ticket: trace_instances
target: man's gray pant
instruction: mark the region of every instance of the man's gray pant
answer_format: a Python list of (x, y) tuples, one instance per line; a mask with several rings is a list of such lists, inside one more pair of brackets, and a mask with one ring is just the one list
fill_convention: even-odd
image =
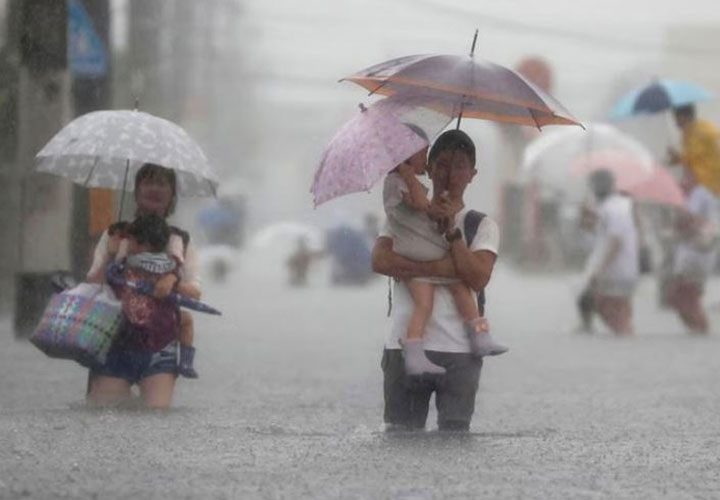
[(448, 371), (445, 375), (437, 377), (406, 377), (401, 349), (384, 349), (381, 365), (384, 377), (384, 422), (393, 426), (411, 429), (424, 429), (429, 408), (430, 396), (435, 392), (436, 407), (438, 412), (438, 426), (440, 430), (468, 430), (474, 410), (475, 400), (483, 360), (474, 358), (468, 353), (451, 353), (432, 351), (426, 351), (427, 357), (434, 363), (443, 367)]

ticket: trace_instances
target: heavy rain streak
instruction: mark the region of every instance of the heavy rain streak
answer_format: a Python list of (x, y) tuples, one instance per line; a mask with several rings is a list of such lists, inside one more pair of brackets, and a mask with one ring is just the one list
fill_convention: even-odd
[(717, 498), (719, 489), (720, 395), (720, 205), (720, 13), (711, 0), (570, 1), (358, 0), (0, 0), (0, 499), (216, 498), (221, 499)]

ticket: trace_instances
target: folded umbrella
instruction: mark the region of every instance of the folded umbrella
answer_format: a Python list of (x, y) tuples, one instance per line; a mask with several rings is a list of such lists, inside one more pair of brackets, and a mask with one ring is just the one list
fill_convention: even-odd
[[(151, 282), (143, 281), (136, 282), (123, 279), (121, 272), (122, 266), (118, 264), (114, 263), (108, 266), (106, 273), (106, 278), (109, 284), (120, 286), (126, 286), (135, 290), (144, 295), (152, 295), (155, 286)], [(202, 302), (184, 296), (176, 292), (171, 292), (166, 299), (174, 301), (179, 306), (194, 310), (200, 312), (216, 315), (223, 315), (220, 311)]]

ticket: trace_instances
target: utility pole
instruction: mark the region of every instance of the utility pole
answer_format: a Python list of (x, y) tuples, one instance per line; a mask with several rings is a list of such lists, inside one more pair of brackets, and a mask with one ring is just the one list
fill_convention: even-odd
[(53, 271), (70, 268), (70, 234), (72, 207), (72, 189), (69, 182), (47, 174), (34, 173), (34, 156), (69, 118), (69, 79), (67, 69), (67, 4), (65, 0), (13, 0), (11, 7), (19, 26), (19, 62), (17, 104), (18, 125), (16, 158), (12, 165), (8, 189), (13, 200), (7, 217), (14, 226), (3, 237), (15, 243), (14, 252), (8, 248), (15, 270), (15, 333), (25, 337), (32, 331), (50, 295), (49, 279)]
[[(73, 112), (75, 117), (94, 111), (111, 108), (111, 64), (109, 32), (110, 22), (109, 0), (70, 0), (69, 11), (69, 67), (70, 71)], [(74, 185), (73, 190), (72, 238), (71, 243), (71, 271), (77, 276), (83, 275), (89, 267), (89, 255), (94, 244), (101, 234), (113, 221), (114, 194), (112, 190), (102, 189), (89, 189)]]
[(5, 13), (4, 24), (0, 28), (4, 32), (0, 54), (0, 210), (5, 216), (0, 218), (0, 316), (12, 312), (14, 280), (17, 256), (17, 245), (11, 236), (16, 236), (19, 198), (13, 165), (16, 160), (18, 127), (18, 88), (20, 56), (19, 51), (19, 2), (5, 4)]

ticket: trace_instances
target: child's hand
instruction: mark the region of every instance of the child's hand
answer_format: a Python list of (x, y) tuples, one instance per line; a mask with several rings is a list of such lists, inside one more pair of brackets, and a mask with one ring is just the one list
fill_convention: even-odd
[(155, 285), (153, 293), (153, 297), (160, 299), (164, 299), (170, 294), (178, 279), (174, 274), (168, 274), (160, 279)]
[(181, 281), (177, 286), (177, 292), (181, 295), (192, 299), (199, 300), (201, 295), (200, 291), (197, 287), (190, 283)]

